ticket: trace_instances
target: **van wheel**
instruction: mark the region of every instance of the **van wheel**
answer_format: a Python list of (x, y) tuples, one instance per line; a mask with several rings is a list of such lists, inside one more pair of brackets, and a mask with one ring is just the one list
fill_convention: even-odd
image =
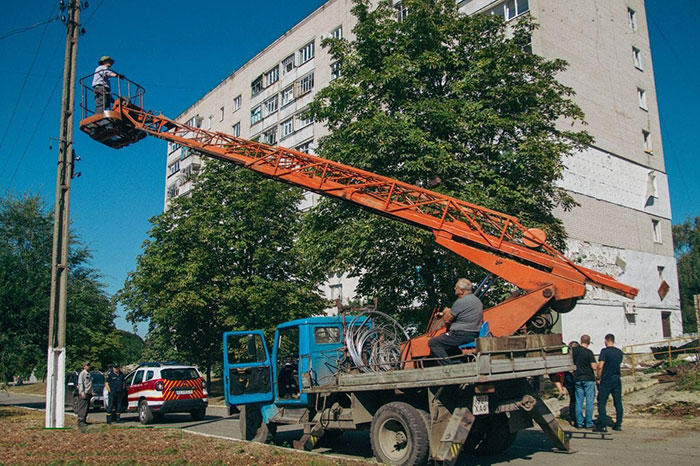
[(138, 407), (138, 416), (140, 423), (144, 425), (151, 424), (154, 418), (153, 414), (146, 400), (140, 400)]
[(429, 438), (425, 418), (418, 409), (404, 402), (391, 402), (381, 407), (375, 414), (371, 423), (370, 436), (373, 452), (379, 462), (394, 465), (405, 465), (424, 464), (428, 461), (429, 447)]
[(262, 414), (259, 406), (255, 405), (243, 405), (240, 410), (239, 421), (241, 432), (241, 438), (248, 441), (263, 443), (270, 443), (273, 441), (277, 426), (273, 423), (266, 424), (263, 420)]
[(206, 411), (206, 409), (199, 409), (190, 411), (191, 418), (195, 421), (201, 421), (205, 419)]

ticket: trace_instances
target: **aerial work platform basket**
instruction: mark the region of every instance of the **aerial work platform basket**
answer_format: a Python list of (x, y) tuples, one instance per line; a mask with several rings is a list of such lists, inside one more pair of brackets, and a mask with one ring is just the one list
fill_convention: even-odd
[[(81, 94), (81, 113), (80, 129), (93, 139), (115, 149), (123, 147), (145, 138), (147, 134), (135, 128), (133, 124), (123, 116), (123, 110), (127, 105), (143, 109), (143, 100), (145, 91), (143, 87), (121, 75), (111, 79), (117, 85), (102, 96), (96, 93), (92, 85), (94, 73), (84, 77), (80, 80)], [(95, 112), (98, 98), (104, 98), (103, 107), (105, 111)]]

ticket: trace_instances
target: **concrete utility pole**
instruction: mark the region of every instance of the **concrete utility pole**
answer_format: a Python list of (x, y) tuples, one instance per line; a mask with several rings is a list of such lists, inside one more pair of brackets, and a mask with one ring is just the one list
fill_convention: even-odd
[(694, 294), (694, 303), (696, 319), (696, 334), (700, 336), (700, 294), (696, 294), (695, 296)]
[(45, 428), (60, 428), (64, 426), (65, 368), (66, 306), (66, 290), (68, 267), (70, 185), (73, 174), (73, 149), (72, 142), (78, 37), (80, 33), (80, 26), (79, 22), (81, 5), (79, 0), (68, 0), (67, 32), (66, 39), (60, 125), (53, 240), (49, 327), (46, 390), (46, 407)]

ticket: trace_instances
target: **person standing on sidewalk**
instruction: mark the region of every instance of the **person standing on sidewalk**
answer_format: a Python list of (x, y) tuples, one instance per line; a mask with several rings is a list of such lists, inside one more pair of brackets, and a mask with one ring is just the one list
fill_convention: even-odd
[[(576, 368), (574, 376), (576, 391), (576, 422), (575, 426), (578, 428), (595, 428), (593, 419), (596, 379), (595, 372), (597, 369), (597, 365), (594, 354), (588, 347), (590, 344), (590, 336), (585, 334), (580, 337), (580, 346), (574, 348), (573, 357)], [(585, 402), (585, 418), (582, 412)]]
[(78, 377), (78, 397), (76, 409), (76, 414), (78, 418), (78, 428), (84, 430), (87, 426), (87, 416), (91, 398), (92, 396), (92, 380), (90, 372), (90, 363), (86, 361), (83, 365), (83, 369)]
[(599, 432), (607, 432), (607, 419), (606, 406), (609, 395), (612, 394), (616, 415), (616, 421), (612, 429), (620, 432), (623, 416), (622, 393), (620, 372), (620, 368), (623, 358), (623, 352), (615, 346), (615, 338), (613, 334), (607, 334), (605, 337), (605, 347), (600, 352), (597, 368), (598, 394), (597, 400), (598, 404), (598, 423), (596, 429)]
[(119, 370), (119, 365), (115, 364), (106, 376), (107, 401), (106, 416), (107, 425), (113, 422), (119, 422), (120, 420), (122, 394), (124, 383), (124, 374)]

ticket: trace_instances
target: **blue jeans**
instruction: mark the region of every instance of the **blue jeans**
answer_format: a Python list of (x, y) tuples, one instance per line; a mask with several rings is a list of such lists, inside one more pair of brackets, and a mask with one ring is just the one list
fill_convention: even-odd
[[(575, 381), (576, 395), (576, 425), (579, 427), (594, 427), (593, 417), (594, 409), (595, 385), (595, 381)], [(585, 399), (585, 419), (582, 412), (584, 401)]]

